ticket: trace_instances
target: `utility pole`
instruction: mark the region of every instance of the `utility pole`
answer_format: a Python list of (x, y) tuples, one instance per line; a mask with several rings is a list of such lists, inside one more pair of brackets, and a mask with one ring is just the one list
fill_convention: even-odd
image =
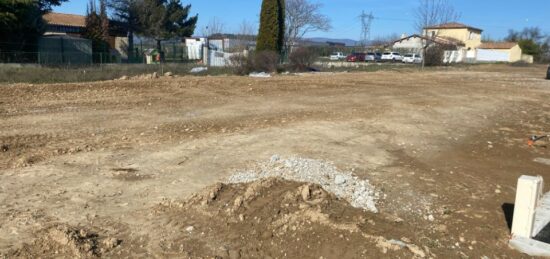
[(367, 44), (368, 40), (370, 36), (370, 30), (372, 22), (374, 18), (371, 11), (368, 15), (364, 10), (363, 10), (359, 18), (361, 22), (361, 30), (360, 41), (362, 46), (365, 47)]

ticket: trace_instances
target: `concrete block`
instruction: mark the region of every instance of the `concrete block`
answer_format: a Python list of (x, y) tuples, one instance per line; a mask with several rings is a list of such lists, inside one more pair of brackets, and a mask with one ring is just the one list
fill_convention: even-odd
[(530, 238), (537, 234), (532, 231), (533, 230), (535, 219), (535, 211), (542, 192), (542, 177), (527, 176), (523, 175), (518, 179), (512, 226), (512, 236), (517, 237)]

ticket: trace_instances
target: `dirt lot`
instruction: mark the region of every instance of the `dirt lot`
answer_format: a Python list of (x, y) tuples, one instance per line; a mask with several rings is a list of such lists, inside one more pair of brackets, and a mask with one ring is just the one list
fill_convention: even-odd
[[(543, 80), (545, 67), (512, 67), (503, 64), (422, 71), (290, 75), (261, 78), (224, 76), (212, 77), (186, 77), (71, 84), (25, 85), (0, 85), (0, 257), (110, 257), (335, 258), (394, 257), (482, 258), (516, 258), (524, 256), (508, 248), (510, 207), (514, 203), (516, 178), (523, 174), (542, 175), (550, 183), (550, 165), (533, 161), (537, 158), (550, 158), (548, 141), (529, 148), (525, 142), (531, 134), (550, 133), (550, 81)], [(316, 185), (278, 179), (236, 184), (218, 184), (237, 171), (251, 169), (274, 155), (332, 162), (339, 170), (351, 172), (360, 179), (368, 179), (381, 195), (377, 203), (378, 213), (361, 210)]]

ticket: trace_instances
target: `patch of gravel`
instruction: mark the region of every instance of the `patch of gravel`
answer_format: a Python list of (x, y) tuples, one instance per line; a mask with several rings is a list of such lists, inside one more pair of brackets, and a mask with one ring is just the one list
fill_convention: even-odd
[(268, 162), (260, 163), (256, 168), (244, 171), (237, 171), (228, 178), (228, 183), (247, 183), (266, 178), (279, 177), (288, 180), (311, 183), (320, 185), (327, 191), (333, 193), (339, 198), (347, 200), (353, 207), (360, 208), (374, 213), (378, 212), (376, 205), (376, 201), (380, 198), (380, 193), (370, 184), (368, 180), (362, 180), (355, 176), (350, 172), (344, 172), (340, 171), (331, 163), (325, 161), (295, 157), (282, 158), (274, 154)]

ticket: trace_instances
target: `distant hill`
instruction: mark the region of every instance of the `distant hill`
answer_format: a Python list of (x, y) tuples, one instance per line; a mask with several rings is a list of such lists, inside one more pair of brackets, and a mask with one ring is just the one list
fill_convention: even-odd
[(350, 39), (337, 39), (329, 38), (317, 37), (314, 37), (310, 38), (305, 38), (302, 40), (307, 41), (319, 43), (333, 42), (338, 43), (343, 43), (347, 46), (354, 46), (358, 45), (358, 41)]

